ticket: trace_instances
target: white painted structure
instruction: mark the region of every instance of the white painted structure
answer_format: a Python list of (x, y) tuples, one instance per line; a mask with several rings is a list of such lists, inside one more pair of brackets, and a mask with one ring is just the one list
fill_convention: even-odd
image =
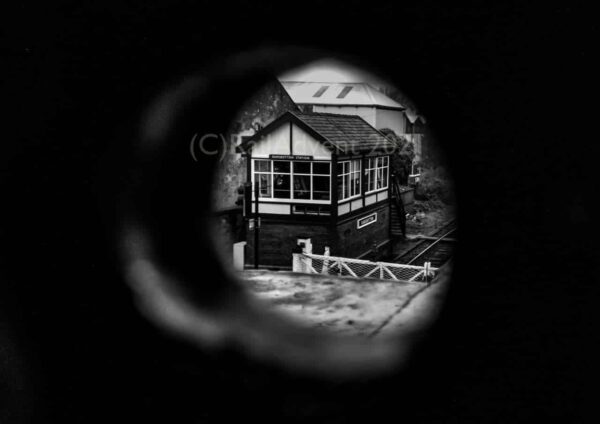
[(405, 134), (406, 128), (404, 111), (405, 107), (366, 83), (297, 82), (283, 80), (282, 84), (296, 104), (311, 107), (311, 112), (332, 113), (346, 115), (357, 115), (377, 129), (389, 128), (399, 135)]
[[(259, 213), (264, 214), (289, 215), (313, 215), (332, 216), (332, 205), (336, 215), (340, 216), (388, 199), (389, 177), (389, 155), (377, 148), (362, 145), (361, 140), (355, 140), (353, 145), (343, 145), (348, 151), (344, 154), (339, 145), (325, 137), (296, 116), (300, 116), (305, 120), (320, 114), (292, 114), (288, 113), (254, 136), (244, 148), (249, 152), (248, 177), (253, 186), (259, 182)], [(352, 119), (327, 115), (322, 117), (328, 121), (329, 131), (333, 131), (336, 136), (342, 135), (342, 144), (351, 142), (352, 134), (343, 134), (344, 126), (349, 121), (359, 122), (363, 136), (376, 137), (379, 148), (390, 141), (366, 123), (353, 115)], [(252, 197), (252, 211), (255, 211), (255, 201)], [(337, 151), (337, 156), (332, 155)]]
[(316, 160), (331, 160), (331, 151), (304, 130), (294, 123), (290, 123), (290, 126), (284, 125), (261, 137), (252, 145), (252, 158), (268, 158), (272, 155), (285, 155), (312, 156)]

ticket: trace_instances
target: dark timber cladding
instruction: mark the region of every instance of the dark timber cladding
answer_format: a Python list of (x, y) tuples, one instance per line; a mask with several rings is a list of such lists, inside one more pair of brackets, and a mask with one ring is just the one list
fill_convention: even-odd
[[(258, 249), (261, 266), (291, 266), (292, 252), (298, 245), (298, 239), (310, 239), (313, 253), (322, 254), (327, 246), (333, 256), (378, 258), (384, 251), (384, 246), (389, 243), (390, 225), (389, 201), (390, 197), (389, 171), (391, 154), (396, 150), (397, 146), (359, 116), (315, 113), (286, 112), (242, 144), (248, 161), (248, 182), (257, 187), (257, 199), (252, 202), (252, 211), (258, 207), (260, 224)], [(248, 221), (247, 263), (252, 263), (255, 257), (254, 224)]]

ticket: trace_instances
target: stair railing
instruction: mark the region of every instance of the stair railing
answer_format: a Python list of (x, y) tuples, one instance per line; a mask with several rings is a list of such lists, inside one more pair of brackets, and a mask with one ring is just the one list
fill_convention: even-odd
[(401, 231), (403, 236), (406, 236), (406, 214), (404, 204), (402, 198), (402, 194), (398, 177), (394, 174), (391, 174), (392, 194), (392, 200), (396, 207), (398, 212), (398, 216), (400, 223)]

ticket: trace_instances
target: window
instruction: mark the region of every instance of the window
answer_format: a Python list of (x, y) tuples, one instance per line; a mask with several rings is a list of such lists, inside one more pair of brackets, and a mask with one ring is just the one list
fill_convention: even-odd
[(347, 94), (351, 91), (353, 87), (351, 86), (345, 86), (339, 94), (338, 94), (337, 98), (345, 98)]
[(361, 163), (360, 159), (349, 161), (344, 161), (338, 162), (338, 200), (348, 199), (360, 195), (361, 191)]
[(314, 97), (321, 97), (325, 91), (330, 87), (326, 85), (325, 86), (321, 86), (313, 96)]
[(254, 181), (259, 181), (259, 196), (263, 198), (268, 198), (272, 197), (272, 190), (271, 192), (272, 184), (271, 161), (267, 160), (254, 160)]
[(291, 175), (290, 170), (290, 161), (273, 161), (273, 186), (274, 198), (290, 198), (290, 179)]
[(383, 157), (368, 158), (367, 168), (365, 172), (367, 179), (367, 192), (384, 189), (388, 187), (388, 182), (389, 160), (388, 156), (381, 156)]
[(420, 175), (420, 170), (419, 166), (417, 162), (413, 161), (411, 164), (411, 170), (410, 175), (413, 176)]
[(294, 170), (293, 181), (294, 190), (293, 197), (296, 199), (310, 199), (311, 195), (311, 162), (293, 162), (293, 172)]
[(326, 201), (330, 200), (330, 162), (294, 161), (264, 160), (254, 159), (254, 182), (259, 181), (259, 194), (261, 198), (311, 200)]
[(294, 205), (292, 208), (292, 213), (295, 214), (306, 215), (329, 216), (331, 214), (329, 205)]
[(313, 200), (330, 200), (330, 186), (331, 164), (328, 162), (312, 162), (312, 190)]

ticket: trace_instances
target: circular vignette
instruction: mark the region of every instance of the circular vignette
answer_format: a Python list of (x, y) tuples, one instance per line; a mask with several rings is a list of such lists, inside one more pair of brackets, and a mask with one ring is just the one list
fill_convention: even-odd
[(224, 134), (242, 102), (260, 89), (269, 79), (287, 70), (315, 60), (332, 57), (322, 51), (295, 47), (282, 49), (266, 48), (234, 55), (185, 77), (165, 90), (145, 112), (133, 148), (132, 162), (126, 165), (128, 174), (126, 187), (120, 187), (118, 240), (119, 252), (127, 281), (143, 314), (168, 333), (181, 337), (203, 349), (234, 347), (257, 360), (277, 364), (291, 370), (323, 376), (347, 376), (374, 375), (405, 365), (410, 350), (422, 332), (422, 327), (407, 329), (393, 338), (360, 339), (356, 337), (336, 335), (306, 327), (264, 306), (245, 290), (239, 280), (224, 266), (215, 249), (209, 222), (212, 182), (218, 162), (218, 155), (190, 155), (189, 144), (194, 134)]

